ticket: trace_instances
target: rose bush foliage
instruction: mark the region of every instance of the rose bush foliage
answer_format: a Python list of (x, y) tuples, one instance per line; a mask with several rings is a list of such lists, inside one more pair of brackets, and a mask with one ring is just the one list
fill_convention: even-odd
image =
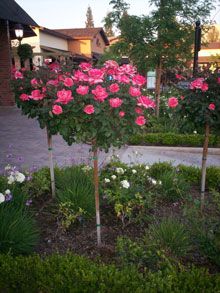
[(34, 71), (14, 72), (14, 82), (13, 82), (17, 105), (22, 108), (22, 112), (32, 118), (37, 118), (41, 128), (48, 127), (50, 134), (55, 134), (60, 133), (68, 143), (79, 142), (91, 143), (97, 147), (107, 150), (111, 145), (115, 146), (119, 146), (125, 143), (131, 135), (140, 131), (142, 126), (147, 123), (147, 118), (153, 110), (155, 106), (154, 102), (150, 97), (143, 95), (143, 88), (146, 83), (146, 79), (137, 73), (136, 68), (128, 64), (120, 66), (114, 61), (109, 60), (100, 68), (93, 68), (90, 63), (81, 63), (77, 69), (64, 70), (59, 64), (53, 64)]
[(180, 97), (170, 97), (168, 100), (168, 106), (171, 108), (176, 108), (177, 113), (182, 116), (187, 121), (193, 122), (197, 127), (205, 126), (207, 123), (212, 129), (214, 128), (218, 129), (220, 125), (220, 79), (217, 73), (213, 74), (209, 73), (210, 74), (205, 74), (205, 77), (199, 77), (190, 82), (188, 89), (180, 92)]

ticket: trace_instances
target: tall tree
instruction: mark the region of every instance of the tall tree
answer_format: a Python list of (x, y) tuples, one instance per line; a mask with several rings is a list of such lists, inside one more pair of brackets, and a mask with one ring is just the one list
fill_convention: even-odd
[[(112, 46), (112, 51), (128, 55), (133, 62), (139, 69), (142, 73), (146, 73), (150, 69), (156, 69), (156, 88), (155, 92), (157, 104), (157, 117), (159, 114), (159, 102), (161, 78), (162, 72), (168, 68), (188, 63), (186, 62), (192, 58), (192, 47), (194, 40), (194, 24), (197, 19), (200, 19), (202, 24), (207, 24), (210, 13), (213, 7), (213, 0), (150, 0), (150, 3), (154, 8), (150, 15), (138, 17), (139, 16), (128, 15), (125, 17), (121, 17), (117, 25), (121, 32), (120, 42)], [(119, 6), (112, 9), (118, 9), (117, 15), (121, 11)], [(116, 0), (116, 2), (121, 2)]]
[(93, 18), (92, 11), (90, 6), (89, 5), (87, 10), (86, 17), (86, 23), (85, 21), (86, 28), (94, 28), (94, 23)]
[(113, 28), (113, 22), (111, 21), (112, 17), (112, 12), (108, 12), (106, 16), (106, 18), (105, 16), (102, 22), (104, 23), (104, 29), (106, 33), (107, 36), (109, 37), (113, 37), (115, 34)]

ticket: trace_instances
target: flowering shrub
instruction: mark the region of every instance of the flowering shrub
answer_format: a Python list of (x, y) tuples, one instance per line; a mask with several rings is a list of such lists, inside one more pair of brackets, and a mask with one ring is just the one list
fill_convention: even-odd
[(120, 66), (114, 61), (107, 61), (102, 68), (94, 68), (88, 63), (81, 63), (78, 69), (68, 71), (57, 65), (42, 68), (32, 72), (27, 71), (14, 73), (14, 82), (13, 82), (17, 105), (22, 108), (23, 113), (32, 118), (37, 117), (41, 127), (47, 126), (52, 134), (60, 133), (69, 144), (76, 141), (85, 142), (92, 142), (96, 141), (96, 145), (107, 150), (111, 145), (118, 146), (128, 141), (128, 137), (132, 134), (137, 132), (141, 127), (147, 123), (147, 117), (155, 106), (154, 101), (149, 97), (142, 95), (142, 88), (146, 83), (145, 78), (137, 73), (136, 68), (131, 65), (124, 65)]
[(168, 106), (171, 108), (176, 108), (179, 115), (184, 117), (188, 121), (193, 122), (195, 126), (201, 127), (207, 124), (213, 128), (218, 128), (220, 124), (220, 86), (219, 79), (217, 74), (210, 74), (205, 78), (199, 77), (194, 80), (189, 84), (189, 88), (181, 92), (179, 97), (172, 97), (168, 99)]

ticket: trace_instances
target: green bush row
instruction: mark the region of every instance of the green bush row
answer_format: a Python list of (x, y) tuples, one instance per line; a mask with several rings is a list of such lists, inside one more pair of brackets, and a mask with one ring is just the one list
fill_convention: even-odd
[[(204, 139), (204, 135), (196, 134), (185, 134), (165, 133), (146, 133), (142, 135), (138, 134), (134, 136), (130, 139), (129, 143), (133, 145), (156, 145), (175, 146), (182, 146), (197, 147), (201, 147), (203, 144)], [(220, 147), (220, 136), (210, 135), (209, 146), (216, 147)]]
[(29, 293), (40, 292), (44, 293), (57, 292), (112, 292), (140, 292), (184, 292), (220, 292), (220, 277), (217, 275), (210, 275), (205, 269), (199, 269), (194, 267), (188, 270), (183, 268), (175, 269), (170, 269), (166, 271), (150, 272), (144, 276), (140, 274), (131, 266), (120, 270), (112, 265), (97, 264), (83, 257), (68, 254), (66, 255), (53, 255), (42, 259), (38, 256), (24, 257), (21, 256), (14, 258), (8, 255), (0, 255), (0, 292), (16, 292)]

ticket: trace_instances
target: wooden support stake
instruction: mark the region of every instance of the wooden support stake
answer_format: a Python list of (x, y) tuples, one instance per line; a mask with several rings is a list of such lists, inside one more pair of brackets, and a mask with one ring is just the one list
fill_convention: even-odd
[(51, 184), (52, 197), (54, 200), (55, 196), (55, 184), (54, 167), (53, 159), (52, 144), (52, 137), (50, 133), (49, 132), (48, 127), (47, 130), (47, 137), (48, 145), (49, 161), (50, 170)]

